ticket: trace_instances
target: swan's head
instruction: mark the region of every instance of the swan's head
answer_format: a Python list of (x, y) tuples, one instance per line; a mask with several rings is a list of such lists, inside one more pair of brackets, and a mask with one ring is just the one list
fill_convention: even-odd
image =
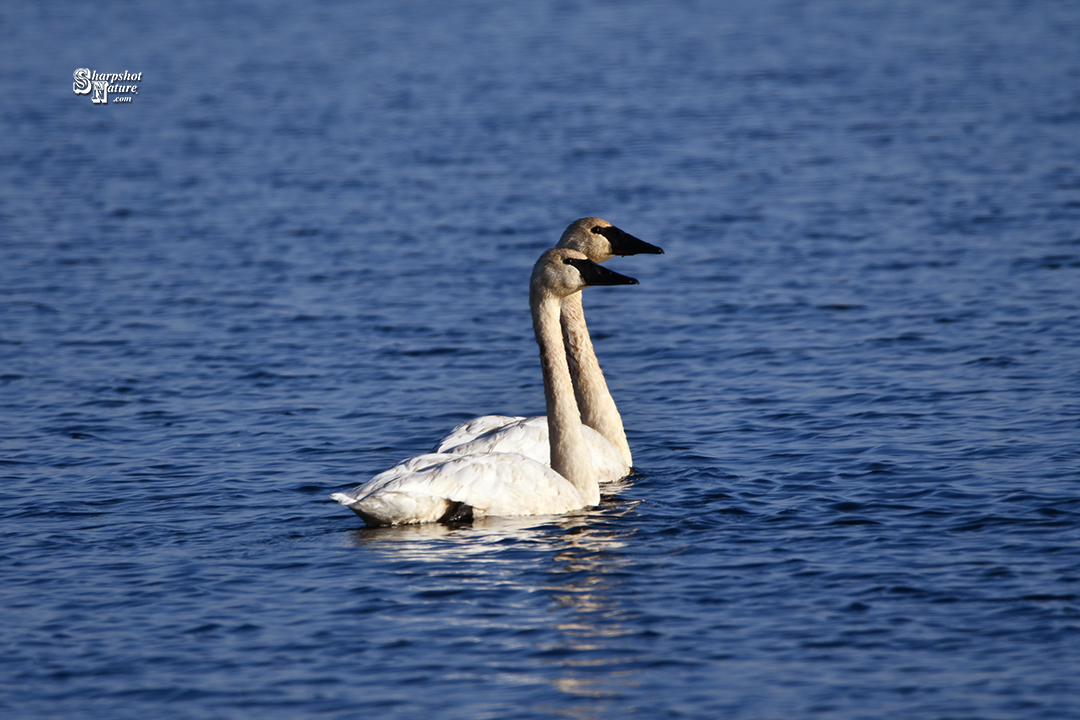
[(534, 266), (530, 282), (530, 291), (556, 297), (560, 299), (590, 286), (607, 285), (627, 285), (638, 284), (637, 280), (605, 268), (590, 260), (584, 253), (568, 248), (555, 248), (544, 252)]
[(616, 256), (643, 254), (664, 254), (662, 249), (639, 239), (625, 232), (603, 219), (592, 217), (577, 219), (563, 233), (556, 247), (575, 249), (594, 262), (601, 263)]

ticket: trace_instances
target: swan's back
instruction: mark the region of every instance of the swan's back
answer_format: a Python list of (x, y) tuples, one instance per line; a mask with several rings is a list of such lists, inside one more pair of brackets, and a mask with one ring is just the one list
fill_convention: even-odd
[(459, 424), (445, 437), (438, 444), (431, 452), (440, 453), (449, 452), (454, 448), (464, 445), (490, 432), (513, 424), (526, 418), (522, 416), (484, 415)]
[[(438, 446), (433, 452), (463, 455), (484, 452), (518, 453), (550, 467), (550, 446), (546, 416), (516, 417), (495, 415), (479, 417), (457, 426)], [(583, 426), (582, 430), (599, 482), (613, 482), (627, 476), (631, 471), (620, 450), (606, 438), (591, 427)]]

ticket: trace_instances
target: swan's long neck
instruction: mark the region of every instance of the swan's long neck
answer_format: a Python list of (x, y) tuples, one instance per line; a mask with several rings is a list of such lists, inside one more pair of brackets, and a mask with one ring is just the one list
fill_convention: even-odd
[(599, 490), (589, 449), (585, 442), (564, 346), (560, 321), (560, 302), (558, 297), (539, 288), (531, 287), (530, 298), (535, 336), (539, 346), (544, 384), (549, 435), (551, 467), (575, 486), (588, 506), (599, 504)]
[(621, 417), (609, 390), (603, 373), (596, 357), (584, 316), (581, 293), (575, 293), (562, 300), (561, 320), (574, 390), (583, 423), (596, 430), (618, 449), (628, 466), (632, 466), (632, 457)]

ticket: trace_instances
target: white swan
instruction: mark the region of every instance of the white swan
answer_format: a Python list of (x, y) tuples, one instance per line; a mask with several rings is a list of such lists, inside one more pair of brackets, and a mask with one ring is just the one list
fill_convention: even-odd
[[(562, 299), (561, 322), (575, 394), (585, 427), (584, 432), (601, 482), (615, 481), (629, 474), (633, 462), (622, 421), (596, 357), (584, 316), (580, 292)], [(520, 453), (546, 464), (549, 460), (546, 418), (487, 415), (460, 424), (436, 446), (435, 452), (466, 454), (487, 451)], [(577, 250), (599, 264), (618, 255), (662, 254), (663, 250), (626, 233), (601, 218), (589, 217), (576, 220), (563, 233), (557, 247)]]
[(548, 423), (550, 467), (529, 457), (512, 453), (485, 452), (468, 455), (433, 453), (412, 458), (380, 474), (349, 493), (332, 494), (338, 502), (349, 507), (369, 525), (388, 525), (453, 520), (466, 517), (560, 514), (599, 503), (599, 487), (591, 455), (585, 441), (560, 327), (560, 300), (591, 285), (637, 284), (635, 280), (601, 267), (573, 249), (546, 250), (534, 267), (530, 281), (530, 304), (535, 336), (540, 349)]

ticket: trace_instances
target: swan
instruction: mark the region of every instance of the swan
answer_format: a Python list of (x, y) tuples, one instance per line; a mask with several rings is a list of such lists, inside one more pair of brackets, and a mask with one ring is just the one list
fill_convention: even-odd
[[(580, 293), (574, 293), (563, 299), (561, 306), (561, 322), (574, 390), (585, 428), (584, 432), (601, 482), (613, 481), (629, 475), (633, 462), (622, 421), (596, 357), (584, 316)], [(522, 453), (548, 465), (549, 461), (546, 418), (486, 415), (465, 422), (459, 425), (435, 447), (434, 452), (465, 454), (487, 451)], [(601, 263), (618, 255), (663, 254), (663, 250), (631, 235), (600, 218), (588, 217), (575, 220), (562, 234), (557, 247), (577, 250), (594, 262)]]
[(348, 493), (333, 493), (332, 497), (355, 512), (369, 526), (445, 521), (479, 517), (560, 514), (600, 503), (599, 485), (589, 448), (586, 444), (563, 341), (560, 320), (561, 300), (591, 285), (637, 284), (636, 280), (601, 267), (576, 250), (563, 248), (547, 250), (535, 264), (530, 280), (530, 306), (535, 336), (539, 347), (547, 413), (550, 466), (518, 453), (484, 452), (469, 454), (430, 453), (411, 458), (380, 474)]

